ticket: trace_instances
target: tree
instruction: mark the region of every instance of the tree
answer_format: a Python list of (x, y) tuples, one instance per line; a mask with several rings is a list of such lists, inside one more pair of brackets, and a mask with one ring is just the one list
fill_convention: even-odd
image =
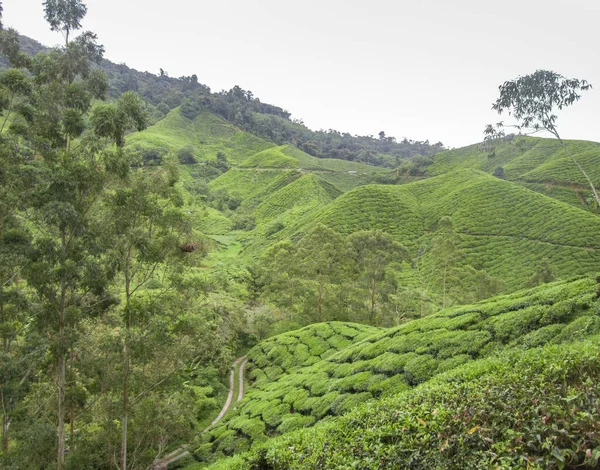
[(381, 286), (387, 278), (388, 266), (393, 262), (400, 262), (408, 258), (408, 253), (405, 247), (395, 242), (390, 235), (379, 230), (373, 231), (361, 231), (351, 234), (347, 239), (346, 255), (353, 276), (358, 283), (367, 288), (368, 294), (367, 304), (370, 324), (377, 324), (377, 305), (382, 291)]
[[(546, 70), (538, 70), (532, 74), (508, 81), (499, 87), (500, 95), (496, 102), (492, 105), (492, 109), (501, 114), (506, 111), (515, 118), (518, 122), (514, 127), (520, 130), (525, 130), (536, 132), (543, 130), (547, 131), (557, 138), (567, 154), (587, 180), (598, 204), (600, 204), (600, 197), (591, 179), (585, 170), (570, 152), (558, 131), (556, 123), (557, 119), (556, 111), (560, 110), (573, 104), (581, 98), (580, 92), (591, 90), (592, 86), (585, 80), (565, 77), (555, 72)], [(490, 138), (496, 138), (505, 126), (501, 121), (495, 127), (487, 124), (484, 134)]]
[[(103, 237), (103, 228), (96, 221), (99, 203), (116, 171), (122, 172), (123, 152), (103, 152), (95, 135), (84, 134), (89, 125), (89, 116), (94, 100), (105, 98), (108, 86), (106, 73), (92, 67), (92, 62), (100, 62), (104, 49), (96, 43), (96, 34), (87, 32), (70, 41), (71, 33), (79, 28), (87, 9), (80, 0), (50, 0), (45, 3), (46, 16), (52, 30), (65, 33), (66, 47), (39, 54), (28, 64), (32, 85), (30, 107), (19, 107), (14, 110), (25, 123), (18, 132), (35, 153), (43, 182), (37, 185), (31, 197), (28, 214), (39, 235), (35, 239), (26, 271), (28, 285), (36, 292), (43, 314), (36, 317), (37, 328), (49, 338), (50, 356), (55, 362), (50, 371), (56, 374), (57, 404), (57, 469), (61, 469), (65, 462), (66, 439), (65, 420), (68, 413), (73, 435), (74, 418), (74, 350), (81, 321), (109, 307), (115, 300), (107, 290), (112, 274), (100, 242)], [(105, 129), (101, 136), (107, 136), (109, 128), (118, 146), (122, 146), (122, 137), (132, 121), (138, 129), (144, 126), (139, 98), (128, 94), (118, 101), (112, 113), (105, 113), (101, 126), (96, 125), (94, 130)], [(11, 85), (25, 83), (24, 78), (13, 74), (16, 80), (10, 80)]]
[(460, 240), (455, 230), (453, 221), (451, 217), (446, 216), (439, 220), (439, 226), (433, 241), (431, 252), (434, 272), (434, 276), (438, 281), (441, 286), (442, 294), (442, 308), (446, 308), (448, 304), (448, 294), (451, 286), (460, 280), (458, 273), (457, 265), (461, 255), (459, 248)]
[(81, 28), (81, 23), (87, 12), (87, 6), (80, 0), (47, 0), (42, 4), (44, 5), (45, 17), (50, 26), (52, 31), (62, 32), (65, 38), (65, 44), (68, 48), (70, 35), (72, 32)]
[(325, 321), (324, 306), (328, 286), (339, 281), (343, 259), (343, 238), (336, 232), (318, 223), (313, 229), (308, 232), (298, 244), (298, 255), (302, 277), (316, 282), (316, 288), (314, 304), (317, 311), (316, 321)]
[(90, 118), (91, 125), (95, 134), (99, 137), (113, 140), (118, 148), (122, 148), (125, 143), (125, 133), (133, 129), (140, 131), (144, 130), (147, 126), (148, 120), (143, 101), (138, 95), (131, 91), (128, 91), (121, 95), (115, 103), (97, 105), (92, 111)]
[[(124, 293), (124, 301), (120, 310), (123, 320), (123, 347), (122, 410), (121, 423), (122, 439), (120, 464), (122, 469), (127, 469), (128, 420), (130, 412), (131, 343), (143, 336), (144, 325), (152, 322), (146, 318), (148, 313), (143, 311), (144, 301), (136, 301), (136, 296), (140, 296), (148, 282), (160, 275), (163, 284), (170, 283), (169, 275), (173, 270), (177, 271), (181, 264), (172, 256), (183, 253), (179, 248), (185, 227), (184, 219), (178, 206), (183, 205), (182, 199), (175, 186), (176, 180), (173, 169), (168, 167), (151, 173), (139, 171), (132, 175), (111, 194), (106, 202), (106, 219), (104, 225), (111, 248), (109, 252), (121, 275), (120, 291)], [(164, 264), (169, 257), (172, 262)]]

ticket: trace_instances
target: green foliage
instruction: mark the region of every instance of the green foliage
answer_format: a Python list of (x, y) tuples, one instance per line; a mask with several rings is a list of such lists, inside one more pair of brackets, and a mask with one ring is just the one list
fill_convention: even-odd
[[(526, 352), (508, 352), (496, 358), (470, 363), (449, 373), (444, 374), (412, 391), (398, 394), (378, 401), (360, 405), (345, 416), (311, 428), (290, 433), (253, 448), (251, 452), (234, 458), (236, 468), (385, 468), (519, 468), (525, 464), (533, 469), (582, 467), (596, 468), (600, 455), (595, 450), (600, 443), (598, 438), (597, 403), (600, 392), (597, 341), (596, 337), (586, 342), (531, 350)], [(209, 468), (224, 468), (228, 459)]]
[[(590, 210), (591, 206), (585, 201), (588, 194), (592, 196), (591, 190), (586, 189), (588, 182), (558, 140), (518, 136), (495, 144), (495, 156), (491, 159), (487, 158), (486, 152), (477, 145), (442, 152), (434, 156), (434, 164), (428, 167), (427, 176), (440, 175), (460, 169), (472, 168), (492, 174), (499, 165), (504, 169), (503, 178), (580, 208)], [(596, 163), (600, 149), (600, 144), (592, 142), (564, 140), (570, 153), (585, 170), (595, 186), (600, 185), (600, 173)]]
[[(277, 365), (277, 374), (267, 378), (257, 379), (238, 408), (240, 414), (253, 416), (262, 413), (266, 436), (284, 432), (287, 428), (278, 424), (307, 418), (312, 423), (333, 416), (338, 416), (367, 401), (392, 395), (430, 381), (442, 380), (454, 370), (486, 370), (487, 365), (479, 369), (473, 364), (486, 364), (484, 358), (495, 352), (515, 347), (519, 351), (552, 343), (566, 344), (587, 338), (600, 332), (600, 320), (597, 315), (599, 304), (596, 296), (597, 284), (595, 279), (585, 278), (579, 280), (558, 282), (500, 297), (473, 305), (447, 309), (424, 319), (414, 320), (396, 328), (381, 330), (365, 330), (357, 335), (358, 325), (337, 322), (318, 324), (271, 338), (257, 345), (248, 353), (255, 377), (264, 377), (256, 371), (266, 371)], [(353, 343), (313, 363), (310, 354), (322, 353), (324, 340), (332, 347), (338, 337), (353, 334)], [(274, 409), (280, 402), (289, 406), (269, 415), (269, 421), (265, 420), (265, 409)], [(219, 449), (220, 438), (210, 440), (213, 449)], [(227, 419), (216, 427), (232, 429)]]

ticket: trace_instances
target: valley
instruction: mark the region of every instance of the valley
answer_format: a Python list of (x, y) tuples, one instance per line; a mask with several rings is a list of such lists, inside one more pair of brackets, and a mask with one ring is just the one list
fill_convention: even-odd
[[(205, 469), (220, 470), (458, 468), (594, 469), (600, 465), (600, 214), (595, 190), (600, 184), (600, 142), (562, 139), (548, 114), (525, 116), (516, 90), (520, 80), (530, 80), (522, 93), (559, 84), (550, 106), (561, 109), (578, 100), (589, 84), (542, 70), (503, 85), (496, 107), (525, 122), (514, 135), (502, 123), (487, 127), (482, 141), (459, 149), (417, 140), (310, 129), (288, 111), (265, 102), (239, 86), (216, 93), (194, 75), (177, 78), (143, 72), (106, 60), (95, 33), (73, 35), (88, 10), (82, 0), (43, 3), (50, 27), (64, 33), (64, 45), (50, 49), (8, 28), (0, 30), (0, 286), (0, 467), (10, 469)], [(60, 8), (77, 5), (73, 24)], [(534, 137), (541, 125), (552, 137)]]

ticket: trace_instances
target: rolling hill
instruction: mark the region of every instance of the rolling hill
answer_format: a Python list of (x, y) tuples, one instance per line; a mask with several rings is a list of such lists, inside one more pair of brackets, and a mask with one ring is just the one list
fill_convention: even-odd
[(525, 188), (517, 184), (496, 178), (477, 170), (465, 169), (400, 186), (378, 185), (362, 186), (346, 193), (307, 217), (299, 218), (281, 230), (279, 237), (297, 237), (319, 222), (345, 236), (360, 230), (379, 229), (391, 234), (396, 240), (416, 252), (419, 247), (427, 243), (427, 237), (436, 230), (439, 220), (445, 216), (452, 216), (460, 241), (460, 248), (464, 253), (464, 263), (486, 271), (504, 280), (511, 289), (523, 284), (533, 273), (537, 265), (544, 260), (551, 262), (559, 277), (593, 272), (600, 263), (600, 219), (595, 215)]
[[(499, 168), (502, 168), (502, 177), (510, 181), (514, 181), (528, 188), (579, 207), (588, 208), (585, 199), (591, 195), (587, 181), (566, 153), (557, 139), (538, 138), (521, 136), (506, 139), (496, 144), (492, 155), (478, 144), (458, 149), (441, 152), (432, 157), (433, 164), (428, 167), (425, 173), (427, 177), (443, 174), (460, 169), (477, 169), (491, 174)], [(565, 141), (570, 151), (577, 160), (587, 171), (596, 187), (600, 184), (600, 143), (585, 141)]]
[[(451, 382), (444, 373), (456, 369), (455, 377), (465, 373), (472, 380), (474, 371), (489, 373), (495, 369), (490, 364), (500, 354), (507, 351), (522, 351), (550, 344), (568, 344), (600, 333), (599, 281), (595, 277), (564, 281), (499, 297), (477, 304), (452, 308), (422, 319), (414, 320), (396, 328), (370, 331), (356, 325), (340, 323), (319, 324), (272, 338), (257, 345), (247, 354), (252, 366), (250, 374), (253, 385), (235, 411), (228, 414), (224, 421), (201, 437), (196, 453), (198, 457), (207, 459), (248, 450), (253, 443), (322, 421), (336, 423), (337, 417), (366, 402), (379, 409), (378, 400), (397, 395), (398, 406), (405, 406), (400, 392), (407, 391), (440, 375), (443, 381)], [(436, 395), (431, 401), (444, 398)]]

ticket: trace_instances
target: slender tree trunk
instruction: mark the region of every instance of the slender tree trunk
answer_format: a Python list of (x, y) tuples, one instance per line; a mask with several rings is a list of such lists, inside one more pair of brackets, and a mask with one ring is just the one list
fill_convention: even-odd
[(323, 287), (323, 281), (319, 281), (318, 300), (317, 304), (318, 308), (318, 315), (319, 321), (323, 321), (322, 308)]
[(8, 428), (9, 422), (7, 409), (5, 397), (4, 393), (4, 389), (0, 389), (0, 398), (2, 406), (2, 413), (3, 417), (2, 422), (2, 450), (4, 453), (8, 451)]
[(448, 269), (444, 268), (443, 279), (443, 303), (442, 308), (445, 308), (446, 306), (446, 284), (447, 274), (447, 270)]
[(123, 348), (124, 360), (123, 391), (122, 402), (123, 408), (121, 446), (121, 470), (127, 470), (127, 453), (128, 423), (128, 406), (129, 382), (130, 365), (129, 338), (131, 325), (129, 308), (131, 297), (131, 279), (129, 276), (129, 257), (131, 253), (131, 248), (128, 252), (128, 258), (125, 270), (125, 289), (126, 293), (125, 316), (125, 324), (126, 328)]
[[(72, 403), (70, 407), (70, 415), (69, 419), (70, 423), (70, 438), (72, 445), (71, 443), (72, 446), (74, 442), (75, 416), (75, 410), (74, 403)], [(74, 367), (74, 352), (73, 347), (71, 347), (70, 362), (70, 370), (73, 371)]]
[(129, 333), (129, 328), (127, 328), (126, 337), (124, 344), (124, 361), (123, 400), (122, 434), (121, 451), (121, 470), (127, 470), (127, 437), (128, 429), (127, 431), (128, 421), (128, 383), (130, 362), (127, 337)]
[(556, 134), (563, 148), (567, 154), (575, 164), (582, 173), (588, 182), (593, 193), (595, 199), (600, 208), (600, 197), (591, 179), (587, 173), (580, 164), (574, 157), (568, 149), (566, 145), (560, 137)]
[(65, 452), (65, 406), (66, 384), (66, 360), (64, 352), (62, 351), (65, 341), (65, 318), (66, 296), (66, 287), (63, 281), (61, 288), (61, 301), (59, 314), (58, 355), (58, 430), (57, 428), (58, 437), (57, 470), (61, 470), (64, 464)]
[(370, 322), (373, 326), (374, 325), (375, 317), (375, 302), (376, 290), (377, 284), (376, 286), (376, 281), (373, 277), (371, 284), (371, 296), (370, 317)]

